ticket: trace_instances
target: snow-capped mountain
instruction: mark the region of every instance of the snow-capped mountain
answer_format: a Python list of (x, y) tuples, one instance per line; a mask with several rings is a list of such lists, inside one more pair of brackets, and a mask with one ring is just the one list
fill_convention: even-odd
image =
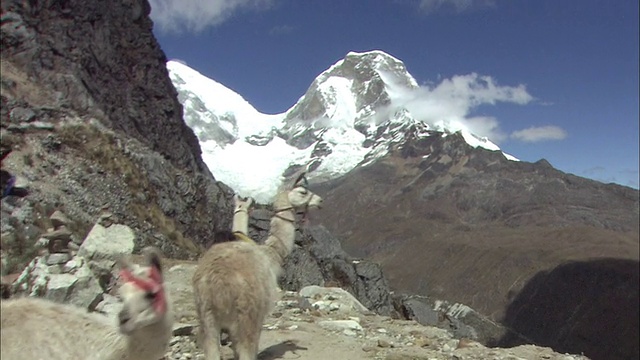
[[(285, 172), (292, 166), (308, 166), (310, 180), (328, 180), (345, 174), (359, 165), (365, 165), (383, 156), (394, 146), (401, 146), (406, 137), (445, 136), (459, 130), (469, 145), (494, 150), (501, 150), (488, 139), (475, 136), (464, 127), (453, 126), (444, 119), (435, 125), (429, 125), (413, 114), (403, 105), (410, 101), (418, 87), (416, 80), (409, 74), (401, 61), (381, 51), (373, 51), (362, 53), (352, 52), (318, 76), (303, 96), (285, 113), (273, 115), (262, 114), (238, 94), (179, 62), (169, 60), (167, 67), (184, 109), (185, 122), (193, 129), (199, 140), (203, 151), (203, 159), (217, 179), (225, 183), (244, 196), (250, 195), (259, 202), (268, 203), (275, 194)], [(512, 156), (505, 154), (508, 159), (515, 160)]]

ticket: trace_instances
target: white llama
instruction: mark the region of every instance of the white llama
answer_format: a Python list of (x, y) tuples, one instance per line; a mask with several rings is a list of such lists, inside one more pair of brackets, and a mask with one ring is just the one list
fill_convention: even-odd
[(101, 314), (89, 313), (84, 309), (39, 298), (26, 297), (1, 301), (1, 336), (0, 359), (5, 360), (32, 359), (65, 360), (74, 359), (103, 360), (157, 360), (163, 358), (172, 335), (173, 317), (168, 299), (163, 286), (160, 252), (153, 248), (145, 248), (143, 252), (148, 266), (135, 267), (123, 261), (120, 278), (124, 281), (118, 290), (123, 302), (123, 307), (118, 316), (117, 322)]
[(292, 190), (280, 191), (276, 197), (273, 205), (275, 213), (271, 220), (270, 233), (264, 245), (253, 244), (239, 241), (214, 244), (201, 258), (193, 278), (194, 293), (200, 326), (200, 342), (207, 360), (220, 360), (220, 334), (223, 329), (229, 334), (237, 360), (256, 360), (263, 320), (273, 308), (278, 292), (277, 278), (280, 274), (283, 261), (293, 249), (295, 234), (296, 211), (304, 212), (313, 207), (320, 207), (322, 199), (307, 189), (304, 174), (295, 181)]

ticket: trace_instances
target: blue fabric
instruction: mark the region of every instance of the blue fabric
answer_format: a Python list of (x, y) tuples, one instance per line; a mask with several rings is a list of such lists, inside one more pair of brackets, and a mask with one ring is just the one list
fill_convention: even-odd
[(15, 184), (16, 179), (15, 176), (11, 176), (8, 180), (4, 191), (2, 194), (2, 198), (7, 197), (5, 196), (9, 195)]

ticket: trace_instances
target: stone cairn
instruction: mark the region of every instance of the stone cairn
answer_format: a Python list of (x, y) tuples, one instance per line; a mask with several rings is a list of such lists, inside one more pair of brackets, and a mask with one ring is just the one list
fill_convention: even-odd
[(52, 226), (36, 243), (40, 254), (31, 261), (21, 273), (7, 275), (2, 277), (2, 297), (19, 296), (38, 296), (62, 303), (70, 303), (88, 310), (109, 313), (115, 309), (119, 303), (115, 296), (109, 295), (116, 280), (115, 265), (118, 258), (132, 254), (134, 248), (135, 234), (128, 226), (111, 223), (109, 213), (102, 216), (83, 240), (79, 240), (69, 229), (70, 220), (60, 211), (55, 211), (50, 218)]

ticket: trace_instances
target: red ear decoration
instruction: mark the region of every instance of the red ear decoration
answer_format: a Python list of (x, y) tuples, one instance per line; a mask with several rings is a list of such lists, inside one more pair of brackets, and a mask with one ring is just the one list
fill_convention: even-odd
[(149, 271), (149, 280), (143, 279), (135, 276), (128, 270), (120, 270), (120, 277), (125, 282), (130, 282), (143, 291), (154, 294), (153, 306), (155, 311), (161, 314), (165, 313), (167, 309), (167, 305), (162, 283), (162, 276), (160, 272), (156, 267), (152, 266)]

